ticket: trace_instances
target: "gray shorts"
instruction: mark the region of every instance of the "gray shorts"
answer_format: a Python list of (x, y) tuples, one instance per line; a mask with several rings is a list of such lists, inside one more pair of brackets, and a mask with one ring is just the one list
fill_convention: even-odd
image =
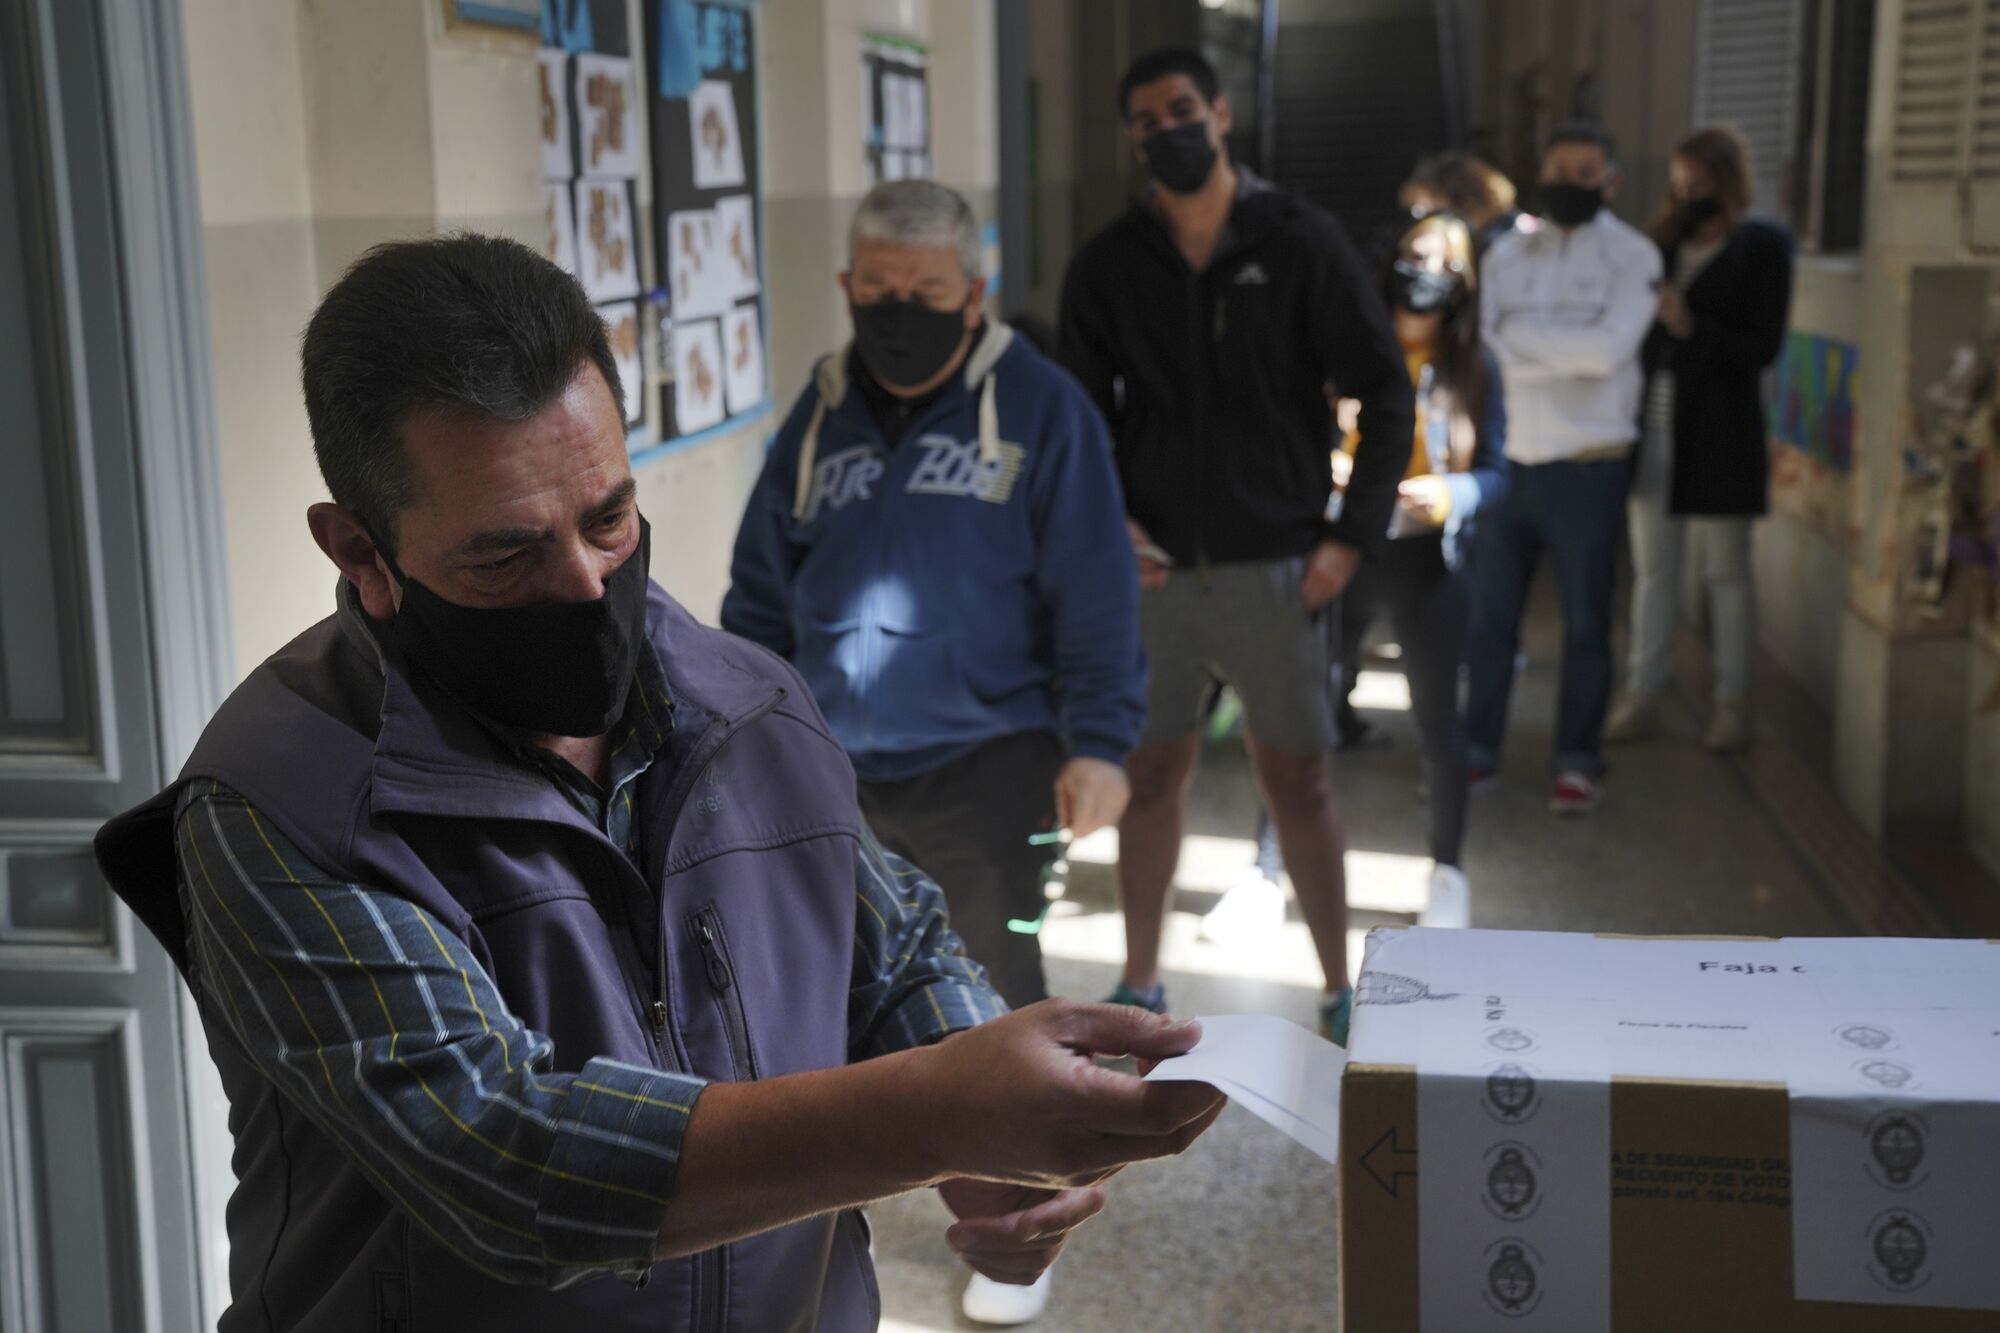
[(1141, 593), (1140, 626), (1149, 661), (1148, 718), (1142, 744), (1186, 736), (1200, 725), (1203, 698), (1216, 683), (1232, 686), (1242, 704), (1249, 735), (1281, 752), (1304, 754), (1329, 748), (1334, 740), (1331, 673), (1336, 659), (1337, 620), (1330, 607), (1309, 615), (1299, 595), (1306, 561), (1303, 556), (1267, 562), (1232, 563), (1170, 572), (1166, 587)]

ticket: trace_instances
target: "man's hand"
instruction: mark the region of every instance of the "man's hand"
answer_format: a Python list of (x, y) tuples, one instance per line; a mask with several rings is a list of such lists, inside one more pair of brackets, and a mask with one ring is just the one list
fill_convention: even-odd
[(926, 1107), (930, 1144), (920, 1145), (941, 1178), (958, 1176), (1058, 1190), (1095, 1185), (1126, 1163), (1179, 1154), (1209, 1126), (1227, 1102), (1220, 1092), (1197, 1083), (1150, 1082), (1095, 1063), (1092, 1057), (1128, 1055), (1151, 1061), (1187, 1052), (1200, 1038), (1196, 1023), (1178, 1023), (1131, 1006), (1082, 1004), (1059, 999), (1044, 1001), (950, 1037), (921, 1053), (924, 1069), (910, 1104)]
[(1361, 560), (1360, 549), (1328, 538), (1318, 544), (1309, 554), (1300, 587), (1301, 597), (1308, 612), (1316, 613), (1337, 598), (1352, 580)]
[(947, 1244), (973, 1269), (998, 1282), (1025, 1285), (1032, 1283), (1058, 1258), (1070, 1231), (1103, 1209), (1106, 1195), (1096, 1187), (1060, 1191), (962, 1178), (941, 1182), (938, 1194), (959, 1220), (946, 1233)]
[(1669, 280), (1660, 285), (1658, 300), (1658, 320), (1671, 336), (1680, 340), (1687, 340), (1693, 331), (1691, 318), (1679, 289)]
[(1169, 566), (1158, 558), (1161, 549), (1138, 522), (1128, 517), (1127, 521), (1128, 533), (1137, 557), (1140, 588), (1149, 591), (1164, 587), (1168, 580)]
[(1074, 838), (1080, 839), (1099, 829), (1116, 823), (1123, 814), (1130, 797), (1130, 784), (1124, 769), (1116, 764), (1097, 758), (1078, 756), (1069, 760), (1060, 771), (1055, 784), (1056, 818), (1058, 827), (1068, 828)]

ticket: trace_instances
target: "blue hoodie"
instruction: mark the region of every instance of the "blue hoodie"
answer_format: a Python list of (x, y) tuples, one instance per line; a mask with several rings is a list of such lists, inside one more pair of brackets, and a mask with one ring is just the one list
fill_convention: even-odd
[(996, 737), (1033, 730), (1057, 731), (1074, 754), (1123, 763), (1143, 722), (1145, 672), (1137, 627), (1137, 579), (1107, 428), (1079, 384), (1000, 323), (990, 322), (963, 369), (890, 448), (840, 354), (825, 358), (781, 429), (750, 500), (736, 544), (722, 626), (788, 657), (802, 674), (863, 781), (887, 782), (922, 774)]

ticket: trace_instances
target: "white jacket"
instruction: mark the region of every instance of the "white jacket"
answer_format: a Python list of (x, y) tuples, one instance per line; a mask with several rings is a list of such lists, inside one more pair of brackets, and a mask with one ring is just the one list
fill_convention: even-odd
[(1607, 211), (1569, 232), (1549, 225), (1509, 232), (1494, 240), (1481, 267), (1481, 331), (1501, 369), (1508, 421), (1505, 456), (1515, 464), (1539, 465), (1634, 442), (1638, 434), (1643, 376), (1639, 350), (1654, 320), (1663, 265), (1654, 242)]

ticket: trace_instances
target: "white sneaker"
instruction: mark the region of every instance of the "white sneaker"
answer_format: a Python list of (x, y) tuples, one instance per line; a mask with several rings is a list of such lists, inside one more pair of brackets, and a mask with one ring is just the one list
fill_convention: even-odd
[(994, 1326), (1013, 1326), (1029, 1323), (1039, 1318), (1045, 1310), (1050, 1297), (1052, 1270), (1045, 1270), (1032, 1285), (1004, 1284), (975, 1272), (964, 1293), (962, 1306), (963, 1316), (976, 1323)]
[(1285, 895), (1281, 886), (1253, 870), (1232, 884), (1213, 908), (1203, 916), (1199, 932), (1200, 937), (1214, 943), (1229, 946), (1260, 942), (1275, 933), (1285, 922)]
[(1428, 905), (1418, 918), (1418, 925), (1426, 927), (1465, 929), (1470, 926), (1469, 897), (1469, 884), (1463, 872), (1458, 867), (1437, 864), (1431, 873)]

